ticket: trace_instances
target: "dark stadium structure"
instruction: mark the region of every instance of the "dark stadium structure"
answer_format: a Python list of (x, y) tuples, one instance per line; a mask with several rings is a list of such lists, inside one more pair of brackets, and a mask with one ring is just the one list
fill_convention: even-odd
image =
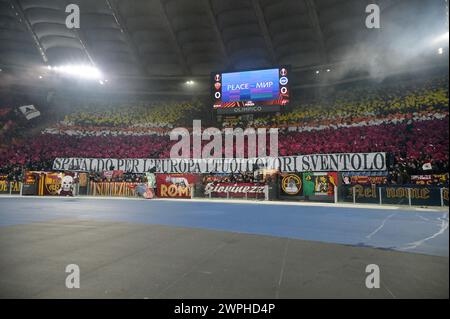
[[(449, 299), (449, 280), (449, 72), (449, 0), (0, 0), (0, 299), (92, 298), (179, 299), (411, 298)], [(194, 165), (181, 172), (172, 152), (179, 142), (170, 137), (176, 127), (186, 133), (188, 160), (197, 159), (194, 144), (204, 150), (211, 140), (197, 138), (194, 120), (201, 120), (201, 129), (212, 128), (220, 135), (230, 129), (264, 129), (262, 146), (271, 146), (271, 129), (277, 129), (276, 157), (284, 168), (252, 162), (250, 136), (240, 144), (232, 138), (231, 153), (249, 165), (225, 172), (226, 154), (213, 159), (222, 164), (203, 172)], [(67, 278), (74, 265), (79, 268), (81, 287), (72, 287)], [(80, 10), (80, 27), (69, 27), (68, 20), (76, 7)], [(378, 11), (380, 27), (369, 26), (368, 18)], [(369, 283), (372, 268), (382, 274)], [(226, 139), (216, 150), (226, 151)]]
[[(49, 0), (1, 0), (0, 5), (0, 34), (2, 41), (0, 56), (0, 67), (10, 76), (1, 80), (17, 90), (26, 82), (36, 88), (66, 86), (57, 80), (49, 79), (50, 83), (37, 83), (39, 67), (71, 63), (93, 63), (101, 69), (110, 80), (109, 87), (102, 90), (163, 95), (193, 94), (184, 89), (182, 84), (188, 79), (198, 81), (197, 94), (207, 94), (209, 74), (214, 70), (238, 70), (252, 68), (264, 68), (277, 65), (292, 65), (297, 86), (312, 84), (326, 80), (341, 80), (348, 77), (363, 77), (388, 71), (393, 72), (408, 58), (421, 52), (412, 53), (411, 47), (430, 34), (439, 33), (445, 21), (445, 1), (400, 1), (390, 0), (378, 1), (383, 18), (383, 29), (374, 31), (362, 26), (367, 15), (364, 9), (371, 1), (347, 0), (286, 0), (282, 1), (248, 0), (198, 0), (133, 0), (125, 1), (103, 0), (69, 1)], [(70, 3), (79, 4), (83, 13), (80, 30), (65, 28), (65, 6)], [(406, 61), (411, 69), (423, 67), (418, 61)], [(442, 63), (443, 58), (427, 60), (427, 65)], [(316, 76), (315, 70), (326, 72), (327, 68), (333, 71), (320, 77)], [(382, 65), (388, 59), (388, 65)]]

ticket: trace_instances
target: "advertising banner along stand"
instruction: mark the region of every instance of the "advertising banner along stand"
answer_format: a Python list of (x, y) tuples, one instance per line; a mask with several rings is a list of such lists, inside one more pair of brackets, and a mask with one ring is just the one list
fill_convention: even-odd
[(191, 198), (191, 187), (199, 180), (198, 176), (191, 174), (157, 174), (156, 178), (157, 192), (157, 196), (161, 198)]

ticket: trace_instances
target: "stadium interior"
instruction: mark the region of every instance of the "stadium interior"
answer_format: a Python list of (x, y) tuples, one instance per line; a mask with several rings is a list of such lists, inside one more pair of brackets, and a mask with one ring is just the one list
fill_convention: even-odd
[[(194, 0), (0, 0), (0, 245), (4, 258), (0, 256), (0, 298), (342, 298), (448, 298), (449, 76), (448, 0), (395, 0)], [(55, 159), (168, 159), (176, 142), (169, 135), (176, 128), (187, 128), (192, 136), (193, 120), (201, 120), (202, 128), (278, 129), (278, 154), (281, 158), (335, 154), (385, 154), (385, 169), (376, 171), (332, 172), (239, 172), (232, 174), (178, 174), (122, 170), (112, 163), (98, 171), (55, 169)], [(276, 69), (281, 85), (272, 101), (230, 100), (236, 95), (225, 90), (231, 75)], [(82, 289), (67, 290), (58, 269), (72, 263), (81, 264)], [(376, 263), (387, 274), (380, 290), (365, 288), (365, 265)], [(366, 26), (371, 2), (378, 6), (381, 28)], [(222, 184), (262, 188), (256, 195), (233, 190), (219, 191)], [(79, 27), (67, 27), (74, 12), (67, 9), (70, 4), (79, 8)], [(66, 176), (76, 184), (69, 201), (63, 195)], [(328, 189), (306, 192), (311, 178)], [(65, 246), (75, 249), (70, 262), (64, 258)], [(27, 260), (37, 260), (37, 269), (20, 265)], [(246, 143), (243, 149), (234, 148), (234, 153), (250, 154)], [(295, 274), (296, 266), (305, 269), (303, 280)], [(35, 274), (43, 274), (46, 284), (37, 279), (26, 281)], [(171, 192), (171, 185), (182, 186), (190, 190)], [(155, 178), (155, 186), (143, 186)], [(211, 183), (216, 190), (205, 191)], [(104, 275), (95, 272), (104, 266)]]

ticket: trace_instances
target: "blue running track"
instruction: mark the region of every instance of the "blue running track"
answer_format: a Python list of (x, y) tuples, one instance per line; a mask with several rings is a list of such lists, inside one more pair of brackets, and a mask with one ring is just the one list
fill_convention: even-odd
[(0, 198), (0, 229), (5, 226), (68, 218), (118, 221), (131, 223), (154, 224), (256, 234), (341, 244), (372, 247), (443, 256), (449, 256), (448, 210), (423, 211), (414, 209), (380, 209), (315, 206), (286, 205), (251, 203), (235, 203), (152, 200), (109, 200), (66, 198)]

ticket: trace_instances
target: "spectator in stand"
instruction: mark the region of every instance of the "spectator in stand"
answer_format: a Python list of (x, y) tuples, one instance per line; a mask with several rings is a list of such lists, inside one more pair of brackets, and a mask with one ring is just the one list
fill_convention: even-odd
[[(240, 120), (225, 125), (280, 127), (279, 142), (279, 156), (328, 153), (387, 152), (393, 156), (389, 179), (393, 183), (409, 183), (411, 175), (448, 172), (448, 123), (448, 76), (447, 81), (439, 79), (420, 84), (416, 83), (369, 87), (355, 86), (340, 89), (323, 99), (319, 99), (298, 107), (292, 112), (259, 119), (246, 123)], [(53, 160), (57, 157), (115, 158), (168, 158), (173, 144), (167, 134), (171, 127), (181, 125), (183, 119), (191, 120), (204, 108), (198, 103), (179, 103), (168, 105), (154, 105), (151, 109), (149, 105), (90, 107), (67, 116), (64, 122), (44, 130), (43, 134), (20, 140), (0, 140), (0, 168), (7, 172), (17, 169), (51, 169)], [(431, 165), (431, 170), (424, 170), (424, 164)], [(232, 177), (246, 180), (249, 176)]]

